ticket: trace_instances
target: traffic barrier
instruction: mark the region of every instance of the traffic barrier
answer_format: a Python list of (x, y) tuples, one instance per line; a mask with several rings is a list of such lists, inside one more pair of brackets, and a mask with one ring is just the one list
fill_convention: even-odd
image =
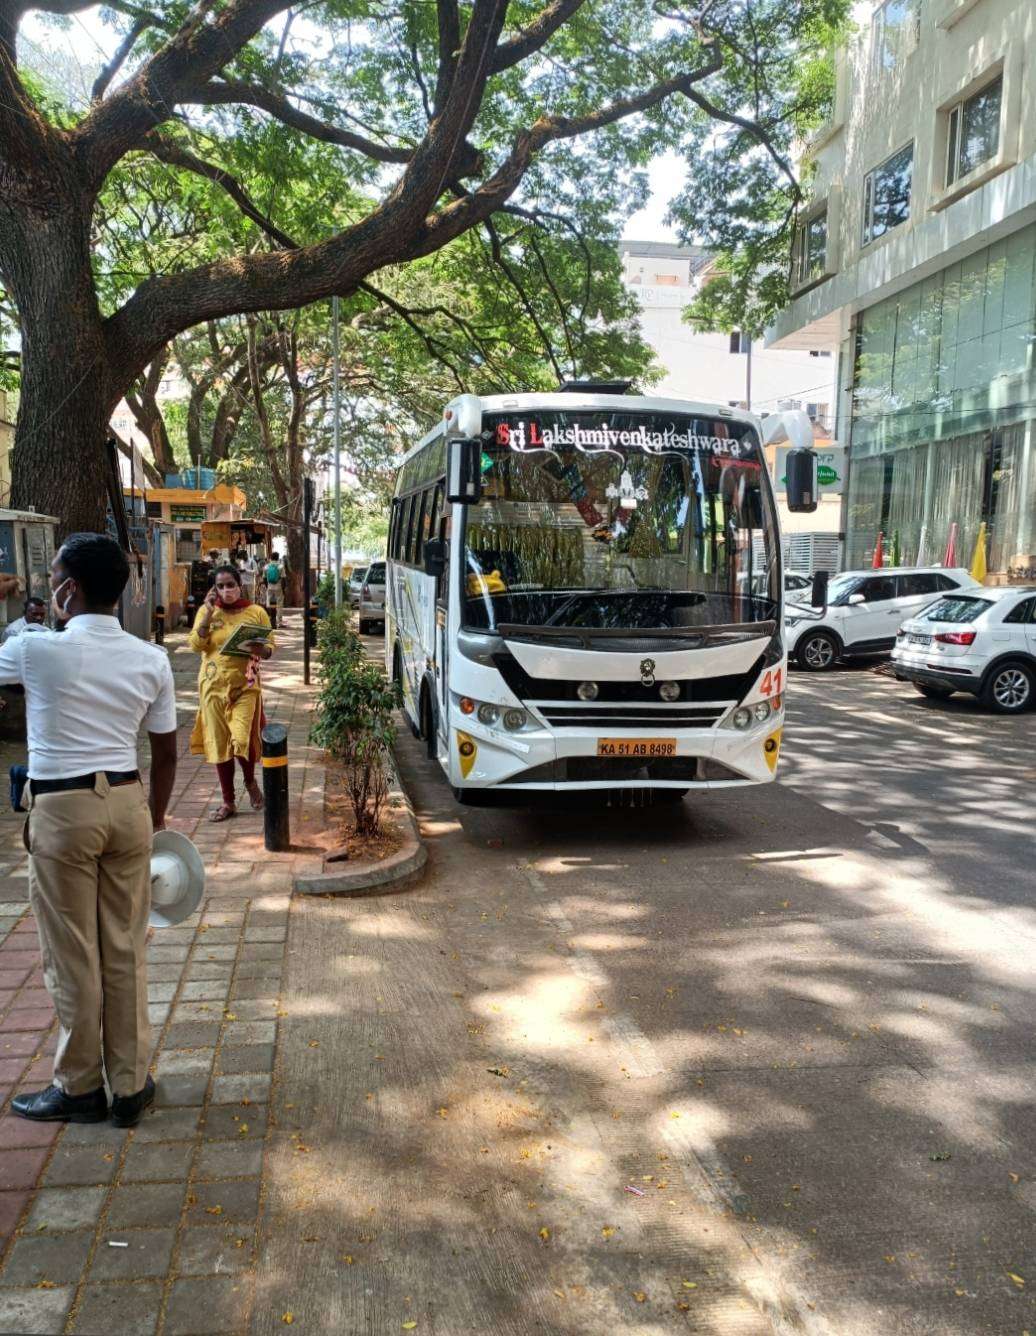
[(287, 746), (287, 729), (283, 724), (269, 723), (261, 733), (264, 806), (264, 835), (265, 849), (282, 853), (290, 848), (289, 799), (289, 780)]

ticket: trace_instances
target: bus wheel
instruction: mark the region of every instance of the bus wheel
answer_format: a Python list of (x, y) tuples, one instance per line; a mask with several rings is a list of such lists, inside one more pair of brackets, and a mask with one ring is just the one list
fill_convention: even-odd
[(432, 705), (430, 693), (426, 685), (423, 685), (421, 690), (420, 707), (420, 735), (425, 741), (428, 759), (433, 760), (437, 759), (437, 743), (435, 727), (435, 715)]
[(799, 666), (808, 671), (816, 672), (829, 670), (838, 658), (839, 648), (835, 638), (826, 631), (819, 630), (803, 636), (796, 649), (796, 657)]

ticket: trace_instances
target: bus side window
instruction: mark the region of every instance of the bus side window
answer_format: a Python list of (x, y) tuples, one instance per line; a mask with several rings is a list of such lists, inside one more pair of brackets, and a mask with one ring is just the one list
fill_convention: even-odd
[(392, 502), (388, 551), (391, 557), (398, 560), (399, 556), (399, 536), (401, 505), (399, 498), (394, 498)]
[(412, 565), (418, 565), (421, 559), (422, 549), (422, 516), (424, 501), (424, 493), (414, 493), (408, 545), (408, 562)]
[(401, 562), (406, 563), (408, 558), (409, 535), (413, 497), (405, 497), (401, 504), (400, 527), (398, 542)]
[(438, 529), (443, 493), (442, 484), (437, 484), (431, 491), (430, 500), (426, 501), (424, 537), (425, 541), (438, 537)]

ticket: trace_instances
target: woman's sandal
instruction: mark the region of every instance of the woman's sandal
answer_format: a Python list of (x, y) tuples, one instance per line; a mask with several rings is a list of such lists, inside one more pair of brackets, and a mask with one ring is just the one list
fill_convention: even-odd
[(237, 815), (236, 807), (223, 802), (216, 811), (211, 814), (210, 821), (216, 823), (225, 821)]
[(264, 796), (257, 782), (253, 781), (251, 785), (247, 787), (251, 806), (253, 810), (258, 811), (263, 810), (264, 804)]

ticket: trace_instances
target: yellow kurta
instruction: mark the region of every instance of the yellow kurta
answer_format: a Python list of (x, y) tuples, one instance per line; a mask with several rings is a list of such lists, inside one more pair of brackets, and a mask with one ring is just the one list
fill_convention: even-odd
[[(190, 740), (190, 749), (193, 754), (204, 755), (210, 763), (219, 763), (237, 756), (258, 760), (260, 752), (261, 691), (259, 685), (248, 685), (246, 678), (249, 663), (247, 659), (221, 655), (219, 650), (236, 628), (243, 624), (271, 627), (269, 617), (263, 608), (254, 604), (237, 612), (227, 611), (217, 606), (212, 616), (209, 635), (204, 639), (192, 628), (188, 641), (190, 648), (202, 656), (199, 678), (199, 709)], [(273, 648), (272, 636), (265, 642)]]

